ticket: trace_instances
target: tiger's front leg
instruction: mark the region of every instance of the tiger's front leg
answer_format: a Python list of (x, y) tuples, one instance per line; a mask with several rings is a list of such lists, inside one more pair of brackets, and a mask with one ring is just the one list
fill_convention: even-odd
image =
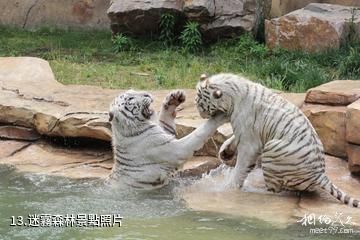
[(163, 101), (159, 116), (159, 124), (164, 130), (170, 134), (175, 135), (176, 135), (176, 126), (175, 122), (176, 114), (176, 110), (179, 105), (184, 102), (186, 98), (185, 96), (185, 92), (181, 90), (176, 90), (171, 92), (170, 92)]
[(238, 144), (236, 165), (232, 171), (229, 183), (230, 187), (242, 188), (244, 182), (248, 175), (251, 171), (256, 165), (257, 160), (259, 156), (259, 152), (257, 147), (250, 143), (251, 141), (246, 142), (248, 143), (242, 143)]
[(227, 165), (231, 166), (235, 166), (236, 162), (235, 156), (237, 155), (237, 145), (238, 143), (236, 141), (235, 135), (233, 135), (223, 143), (220, 148), (219, 152), (218, 157), (221, 161)]

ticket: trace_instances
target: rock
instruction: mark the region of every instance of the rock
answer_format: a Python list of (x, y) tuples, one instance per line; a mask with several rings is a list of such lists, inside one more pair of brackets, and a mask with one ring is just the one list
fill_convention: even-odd
[(348, 143), (346, 148), (347, 152), (348, 159), (349, 169), (352, 173), (356, 173), (359, 174), (360, 172), (360, 145), (357, 145)]
[(306, 104), (302, 108), (302, 110), (309, 119), (319, 136), (324, 146), (325, 152), (332, 155), (340, 157), (346, 157), (346, 151), (345, 149), (346, 145), (345, 134), (346, 126), (345, 128), (346, 116), (346, 107), (336, 107), (321, 105)]
[(215, 1), (209, 0), (184, 0), (184, 4), (183, 11), (186, 16), (189, 20), (194, 21), (201, 23), (208, 23), (211, 19), (211, 18), (215, 16)]
[(350, 104), (360, 98), (360, 81), (356, 80), (335, 80), (337, 81), (332, 81), (319, 86), (308, 90), (306, 95), (305, 102), (308, 103), (322, 104), (333, 105), (338, 105), (345, 106)]
[(69, 29), (67, 28), (95, 29), (108, 29), (109, 23), (110, 22), (107, 16), (106, 11), (109, 6), (109, 0), (69, 0), (57, 1), (35, 0), (10, 1), (0, 0), (0, 8), (2, 9), (2, 13), (0, 16), (0, 25), (19, 27), (27, 29), (39, 29), (45, 27)]
[(216, 169), (222, 163), (217, 158), (211, 157), (195, 157), (185, 163), (180, 173), (181, 178), (182, 177), (200, 177), (204, 174), (208, 174), (211, 170)]
[[(124, 90), (112, 90), (89, 86), (64, 86), (56, 81), (49, 65), (46, 61), (36, 58), (18, 57), (20, 58), (0, 58), (0, 122), (35, 129), (40, 135), (68, 137), (82, 137), (110, 141), (111, 137), (110, 125), (108, 122), (108, 108), (114, 97)], [(177, 128), (180, 136), (186, 135), (205, 120), (200, 118), (193, 102), (195, 95), (195, 90), (186, 90), (187, 100), (183, 105), (183, 110), (177, 115)], [(224, 138), (223, 134), (217, 133), (209, 143), (211, 145), (205, 145), (204, 150), (199, 151), (203, 154), (216, 156), (213, 143), (221, 144)], [(153, 105), (154, 109), (159, 110), (164, 97), (168, 94), (169, 90), (162, 90), (160, 91), (149, 91), (155, 98)], [(212, 151), (207, 154), (206, 151)]]
[(40, 139), (41, 136), (35, 131), (34, 130), (30, 128), (26, 128), (17, 126), (0, 126), (0, 139), (19, 140), (34, 141)]
[[(279, 228), (285, 228), (292, 224), (297, 227), (302, 225), (298, 222), (307, 214), (315, 213), (318, 218), (322, 215), (329, 215), (334, 218), (336, 212), (343, 214), (343, 217), (352, 217), (353, 226), (360, 226), (360, 216), (355, 209), (340, 203), (330, 195), (319, 191), (313, 194), (302, 194), (301, 198), (296, 197), (295, 193), (287, 193), (275, 194), (266, 192), (262, 172), (258, 169), (251, 173), (245, 182), (244, 188), (241, 191), (237, 190), (228, 190), (223, 184), (223, 174), (219, 177), (206, 177), (196, 182), (192, 185), (185, 189), (182, 195), (188, 207), (196, 211), (202, 211), (231, 215), (239, 217), (248, 217), (262, 220), (270, 223)], [(360, 199), (359, 180), (351, 176), (347, 169), (347, 163), (340, 159), (326, 155), (326, 172), (332, 181), (338, 186), (352, 196)], [(261, 205), (261, 211), (258, 209)]]
[(108, 16), (111, 21), (111, 28), (114, 34), (119, 33), (119, 32), (124, 33), (138, 35), (150, 35), (158, 33), (161, 15), (165, 13), (170, 13), (176, 15), (180, 15), (182, 11), (183, 4), (183, 0), (160, 0), (134, 1), (112, 0), (110, 7), (107, 12)]
[[(265, 21), (265, 27), (266, 43), (269, 48), (279, 47), (291, 50), (299, 50), (311, 52), (324, 51), (328, 49), (336, 49), (346, 42), (349, 29), (349, 19), (351, 19), (351, 7), (327, 4), (311, 3), (304, 8), (295, 11), (281, 17)], [(356, 11), (355, 22), (357, 31), (360, 31), (360, 11)]]
[(240, 1), (223, 1), (215, 1), (215, 18), (208, 24), (200, 26), (202, 30), (206, 39), (215, 39), (221, 37), (233, 37), (239, 35), (244, 32), (252, 32), (254, 29), (256, 21), (256, 1), (248, 1), (244, 0)]
[(0, 164), (4, 164), (14, 166), (19, 172), (28, 172), (60, 176), (82, 179), (87, 178), (105, 178), (109, 173), (113, 164), (113, 158), (110, 149), (107, 151), (102, 151), (98, 149), (71, 149), (58, 146), (53, 146), (48, 143), (43, 141), (38, 142), (33, 144), (29, 144), (20, 151), (7, 157), (0, 158)]
[(178, 17), (178, 23), (188, 20), (198, 22), (205, 41), (214, 40), (220, 38), (237, 36), (245, 32), (252, 32), (256, 33), (262, 20), (270, 14), (271, 0), (262, 1), (252, 0), (235, 0), (227, 1), (219, 0), (215, 1), (209, 0), (187, 0), (135, 1), (127, 1), (113, 0), (107, 14), (111, 20), (111, 28), (114, 34), (121, 32), (121, 33), (130, 34), (138, 36), (147, 36), (159, 33), (159, 24), (162, 13), (171, 13)]
[(301, 0), (303, 1), (295, 0), (272, 0), (271, 16), (276, 17), (282, 16), (288, 13), (293, 11), (304, 7), (310, 3), (327, 3), (340, 5), (351, 6), (360, 6), (360, 2), (357, 0)]
[(303, 93), (284, 93), (282, 92), (278, 94), (287, 100), (292, 103), (296, 106), (300, 108), (303, 106), (305, 98), (305, 94)]
[(347, 105), (346, 124), (346, 140), (351, 143), (358, 144), (360, 145), (360, 100), (357, 100), (357, 101), (348, 106)]

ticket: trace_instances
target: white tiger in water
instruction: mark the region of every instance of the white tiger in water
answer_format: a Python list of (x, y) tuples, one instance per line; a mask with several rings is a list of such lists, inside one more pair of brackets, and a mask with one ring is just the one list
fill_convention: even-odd
[(217, 127), (224, 123), (225, 118), (218, 116), (210, 119), (190, 134), (180, 139), (176, 139), (175, 134), (176, 134), (175, 127), (176, 108), (185, 101), (185, 96), (184, 92), (179, 90), (169, 93), (163, 102), (158, 121), (156, 118), (154, 111), (149, 108), (153, 100), (152, 96), (145, 92), (140, 92), (131, 90), (116, 97), (111, 105), (109, 114), (112, 127), (112, 141), (114, 156), (114, 163), (113, 168), (108, 180), (118, 180), (122, 183), (138, 189), (152, 189), (159, 188), (165, 185), (169, 182), (169, 176), (199, 149), (204, 145), (208, 137), (215, 133)]
[(237, 154), (236, 164), (230, 181), (237, 187), (242, 187), (245, 179), (250, 171), (256, 166), (257, 161), (261, 164), (266, 186), (270, 191), (279, 192), (283, 190), (302, 191), (313, 191), (317, 189), (323, 189), (342, 202), (351, 206), (360, 207), (359, 201), (350, 197), (336, 187), (325, 174), (325, 166), (323, 146), (317, 134), (309, 121), (300, 110), (300, 109), (277, 94), (259, 84), (254, 83), (236, 75), (230, 74), (220, 74), (209, 77), (203, 74), (197, 86), (197, 93), (196, 102), (200, 115), (205, 118), (221, 112), (227, 115), (235, 134), (225, 142), (220, 149), (219, 156), (223, 161), (231, 160), (233, 156)]

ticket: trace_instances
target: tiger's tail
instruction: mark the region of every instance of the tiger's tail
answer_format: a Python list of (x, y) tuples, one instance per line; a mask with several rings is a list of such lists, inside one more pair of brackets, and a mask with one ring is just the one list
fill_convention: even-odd
[(359, 200), (355, 199), (352, 197), (351, 197), (341, 190), (336, 186), (326, 177), (322, 182), (326, 184), (320, 184), (321, 189), (325, 190), (327, 192), (340, 201), (345, 204), (352, 207), (359, 208), (360, 208), (360, 204)]

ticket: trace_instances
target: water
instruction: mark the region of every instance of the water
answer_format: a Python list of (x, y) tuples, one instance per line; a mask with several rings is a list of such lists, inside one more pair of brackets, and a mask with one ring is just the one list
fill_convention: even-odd
[[(185, 203), (181, 196), (181, 186), (170, 186), (154, 192), (141, 193), (126, 189), (114, 189), (104, 185), (100, 180), (72, 180), (64, 178), (32, 174), (21, 174), (8, 167), (0, 166), (0, 240), (33, 239), (177, 239), (235, 239), (239, 240), (268, 239), (331, 239), (344, 239), (343, 235), (309, 235), (308, 230), (298, 225), (279, 230), (268, 223), (254, 219), (229, 216), (206, 212), (197, 212), (187, 208)], [(28, 214), (62, 214), (81, 214), (79, 213), (94, 214), (119, 214), (123, 217), (121, 226), (99, 228), (95, 227), (39, 227), (11, 226), (11, 216), (23, 216), (26, 221)], [(356, 239), (356, 236), (346, 235), (346, 237)]]

